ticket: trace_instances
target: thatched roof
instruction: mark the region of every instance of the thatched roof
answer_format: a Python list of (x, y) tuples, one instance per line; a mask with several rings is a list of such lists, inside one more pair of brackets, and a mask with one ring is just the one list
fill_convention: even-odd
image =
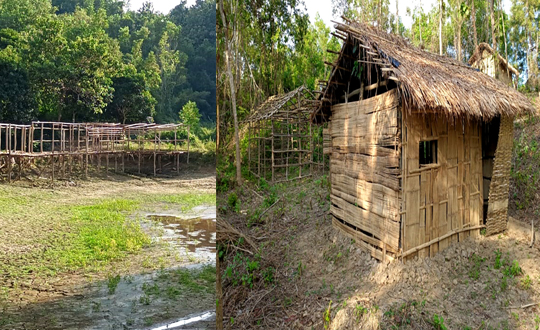
[(254, 112), (244, 122), (260, 121), (260, 120), (284, 118), (290, 115), (301, 113), (310, 114), (316, 109), (317, 102), (314, 102), (314, 96), (304, 85), (284, 94), (273, 95), (256, 108)]
[(488, 120), (500, 114), (512, 115), (533, 112), (535, 108), (524, 95), (476, 69), (449, 57), (433, 54), (414, 46), (402, 37), (386, 33), (370, 25), (349, 21), (344, 18), (347, 23), (336, 23), (336, 35), (345, 40), (336, 62), (332, 64), (333, 69), (327, 84), (322, 91), (320, 112), (316, 112), (314, 120), (321, 121), (320, 117), (329, 118), (331, 104), (338, 103), (347, 89), (350, 78), (355, 71), (354, 61), (366, 67), (363, 72), (376, 70), (380, 79), (386, 79), (397, 87), (401, 101), (407, 111), (437, 112), (450, 117), (474, 118)]
[(494, 51), (489, 44), (482, 42), (476, 48), (473, 54), (467, 63), (472, 66), (478, 61), (484, 58), (486, 53), (490, 55), (497, 55), (499, 66), (504, 69), (510, 72), (516, 76), (519, 76), (519, 71), (512, 66), (508, 61), (499, 54)]

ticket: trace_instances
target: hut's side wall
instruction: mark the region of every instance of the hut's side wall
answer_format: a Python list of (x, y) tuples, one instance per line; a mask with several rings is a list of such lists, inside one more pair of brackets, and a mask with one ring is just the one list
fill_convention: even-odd
[(490, 186), (486, 225), (486, 234), (489, 235), (501, 232), (507, 228), (509, 193), (509, 179), (511, 167), (511, 163), (513, 142), (513, 117), (502, 116), (500, 126), (497, 147), (494, 160), (492, 181)]
[(399, 250), (400, 238), (400, 163), (398, 106), (399, 102), (395, 89), (378, 96), (360, 101), (340, 104), (332, 106), (332, 113), (330, 134), (332, 151), (330, 164), (331, 180), (331, 210), (334, 225), (356, 240), (358, 244), (378, 259), (393, 258)]
[[(455, 123), (434, 115), (410, 114), (406, 110), (403, 122), (403, 143), (406, 149), (403, 172), (404, 200), (402, 219), (404, 226), (403, 250), (405, 254), (417, 250), (406, 258), (430, 256), (445, 248), (450, 244), (472, 235), (478, 235), (479, 230), (457, 232), (463, 229), (477, 226), (482, 223), (483, 189), (481, 139), (481, 126), (479, 122), (473, 121), (466, 122), (456, 121)], [(429, 165), (420, 165), (420, 141), (437, 141), (437, 162)], [(424, 244), (429, 246), (421, 249), (417, 249)], [(446, 234), (451, 236), (441, 240)]]

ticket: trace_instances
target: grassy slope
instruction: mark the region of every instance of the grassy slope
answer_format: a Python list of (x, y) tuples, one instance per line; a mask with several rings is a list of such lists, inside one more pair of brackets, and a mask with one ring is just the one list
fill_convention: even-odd
[[(517, 118), (515, 122), (513, 155), (510, 185), (510, 200), (509, 207), (510, 215), (529, 222), (531, 218), (536, 219), (540, 216), (540, 193), (539, 189), (540, 175), (540, 115), (526, 116), (521, 118)], [(536, 96), (528, 95), (532, 102), (536, 103)]]

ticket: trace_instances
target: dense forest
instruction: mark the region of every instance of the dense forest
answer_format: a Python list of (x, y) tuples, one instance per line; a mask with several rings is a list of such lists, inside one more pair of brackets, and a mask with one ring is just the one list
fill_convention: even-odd
[(51, 0), (5, 0), (0, 3), (0, 122), (24, 123), (31, 120), (86, 121), (106, 121), (127, 123), (151, 120), (159, 123), (179, 121), (183, 116), (179, 114), (184, 107), (191, 113), (198, 107), (203, 121), (214, 121), (216, 105), (215, 56), (216, 43), (215, 26), (215, 1), (201, 0), (188, 7), (185, 0), (166, 14), (155, 11), (150, 1), (136, 11), (129, 10), (126, 2), (119, 0)]
[[(220, 119), (223, 141), (233, 141), (227, 135), (233, 133), (233, 102), (236, 107), (239, 121), (245, 118), (258, 104), (271, 95), (289, 91), (303, 84), (314, 90), (318, 88), (318, 80), (325, 80), (329, 73), (324, 62), (332, 62), (335, 55), (326, 50), (338, 50), (339, 44), (328, 26), (318, 17), (308, 18), (304, 2), (300, 0), (265, 0), (254, 2), (243, 0), (227, 0), (222, 3), (224, 20), (220, 19), (219, 6), (217, 24), (217, 70), (218, 106), (221, 110)], [(397, 8), (390, 8), (390, 0), (332, 0), (334, 19), (339, 21), (342, 15), (360, 21), (369, 23), (387, 31), (401, 35), (415, 45), (432, 52), (455, 58), (466, 63), (478, 43), (487, 42), (521, 72), (519, 88), (524, 91), (537, 91), (539, 87), (538, 55), (540, 16), (540, 0), (512, 0), (510, 9), (504, 10), (502, 0), (439, 0), (430, 8), (417, 6), (400, 13)], [(228, 47), (230, 56), (229, 65), (234, 79), (233, 94), (227, 77), (227, 61), (224, 55)], [(402, 23), (407, 16), (412, 23), (409, 28)]]

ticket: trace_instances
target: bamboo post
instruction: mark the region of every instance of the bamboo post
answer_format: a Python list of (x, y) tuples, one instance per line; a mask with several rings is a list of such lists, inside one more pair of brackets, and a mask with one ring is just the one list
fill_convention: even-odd
[(88, 125), (85, 125), (85, 178), (88, 179), (88, 171), (89, 153), (89, 138), (88, 129)]
[[(8, 153), (8, 182), (11, 183), (12, 162), (11, 149), (11, 124), (9, 124), (7, 129), (6, 132), (6, 138)], [(9, 129), (9, 133), (8, 135), (8, 131)]]
[(45, 124), (41, 123), (41, 127), (40, 138), (41, 139), (40, 142), (40, 153), (43, 153), (43, 147), (44, 131), (44, 125)]
[(302, 176), (303, 159), (302, 158), (302, 135), (300, 134), (301, 132), (301, 123), (298, 123), (297, 126), (298, 139), (299, 161), (299, 176), (297, 177), (301, 178)]
[[(163, 173), (162, 164), (162, 155), (160, 154), (158, 158), (158, 164), (160, 171), (160, 173)], [(159, 131), (158, 134), (158, 151), (161, 151), (161, 131)]]
[(54, 161), (54, 157), (55, 145), (54, 147), (55, 141), (55, 124), (53, 123), (51, 128), (52, 132), (51, 144), (52, 144), (51, 148), (52, 152), (51, 157), (52, 169), (51, 184), (54, 185), (55, 166)]
[(140, 135), (137, 136), (138, 142), (138, 174), (141, 174), (141, 143), (141, 139)]
[(153, 162), (154, 176), (156, 176), (156, 156), (157, 138), (157, 131), (158, 130), (154, 129), (154, 145), (153, 158)]
[(313, 143), (312, 128), (311, 121), (309, 121), (309, 134), (310, 152), (310, 158), (309, 156), (310, 162), (310, 173), (312, 176), (313, 172)]
[(177, 135), (178, 129), (176, 126), (174, 135), (175, 141), (175, 149), (176, 163), (176, 167), (177, 173), (178, 175), (180, 171), (179, 167), (179, 158), (180, 160), (179, 153), (177, 151)]
[(274, 126), (274, 121), (272, 118), (271, 122), (272, 128), (271, 147), (271, 152), (272, 178), (272, 182), (274, 182), (275, 169), (274, 168), (275, 164), (274, 163)]
[(187, 131), (187, 140), (188, 138), (187, 143), (187, 164), (189, 164), (189, 157), (190, 141), (190, 127), (188, 124)]
[(257, 123), (257, 129), (256, 127), (257, 133), (257, 137), (258, 155), (258, 175), (260, 179), (261, 171), (261, 156), (260, 145), (262, 140), (259, 138), (261, 138), (260, 134), (259, 123)]

